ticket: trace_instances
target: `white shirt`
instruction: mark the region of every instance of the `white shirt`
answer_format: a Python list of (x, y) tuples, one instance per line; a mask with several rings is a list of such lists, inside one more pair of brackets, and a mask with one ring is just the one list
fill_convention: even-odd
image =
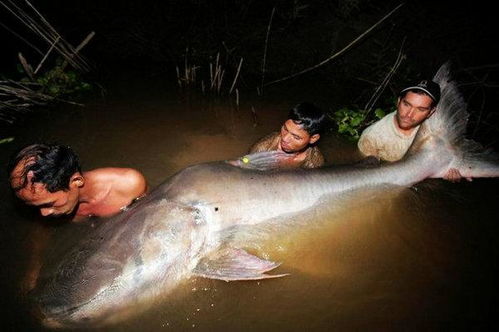
[(419, 126), (415, 128), (410, 135), (406, 135), (398, 131), (395, 122), (396, 121), (395, 116), (396, 112), (392, 112), (370, 126), (364, 130), (358, 142), (358, 147), (362, 154), (366, 156), (375, 156), (386, 161), (396, 161), (401, 159), (405, 154), (411, 145), (418, 130)]

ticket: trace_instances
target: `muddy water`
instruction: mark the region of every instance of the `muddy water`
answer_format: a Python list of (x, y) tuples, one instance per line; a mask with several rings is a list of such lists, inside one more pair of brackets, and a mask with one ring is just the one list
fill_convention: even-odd
[[(140, 316), (103, 330), (127, 331), (190, 330), (214, 331), (225, 330), (259, 331), (344, 330), (426, 330), (484, 328), (493, 316), (497, 299), (493, 289), (497, 276), (498, 230), (499, 202), (498, 180), (490, 179), (457, 184), (436, 180), (428, 180), (412, 188), (357, 193), (302, 218), (314, 225), (297, 227), (294, 231), (272, 234), (269, 240), (252, 249), (254, 253), (283, 263), (276, 272), (291, 274), (284, 278), (263, 281), (231, 282), (192, 278)], [(68, 107), (36, 116), (25, 124), (27, 131), (19, 134), (11, 146), (1, 146), (0, 155), (3, 166), (13, 148), (34, 141), (54, 141), (70, 145), (79, 153), (84, 169), (108, 166), (126, 166), (140, 169), (153, 187), (185, 166), (200, 162), (232, 158), (242, 155), (255, 140), (278, 127), (295, 101), (246, 103), (237, 108), (233, 105), (171, 96), (117, 95), (89, 102), (85, 108)], [(0, 285), (2, 292), (2, 326), (10, 330), (42, 329), (27, 313), (18, 289), (30, 254), (29, 237), (35, 233), (49, 233), (56, 238), (63, 227), (40, 221), (23, 209), (16, 208), (2, 177), (1, 230), (2, 235)], [(330, 165), (356, 160), (355, 147), (329, 135), (320, 143)]]

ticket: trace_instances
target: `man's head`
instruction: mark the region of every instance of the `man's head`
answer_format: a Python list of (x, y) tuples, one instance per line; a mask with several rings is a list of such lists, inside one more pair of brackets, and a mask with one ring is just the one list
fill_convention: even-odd
[(397, 104), (396, 120), (399, 127), (404, 130), (409, 130), (418, 126), (433, 114), (440, 99), (440, 86), (432, 80), (424, 80), (405, 88), (400, 92)]
[(289, 113), (287, 119), (281, 127), (280, 140), (281, 149), (285, 152), (290, 153), (302, 151), (310, 145), (314, 144), (319, 140), (323, 127), (324, 122), (326, 117), (324, 112), (312, 104), (304, 102), (295, 106)]
[(17, 197), (29, 205), (37, 207), (43, 216), (53, 215), (54, 216), (71, 214), (74, 210), (78, 203), (79, 190), (84, 184), (84, 179), (82, 175), (77, 155), (67, 146), (56, 145), (34, 144), (21, 149), (10, 161), (8, 167), (8, 174), (11, 187)]

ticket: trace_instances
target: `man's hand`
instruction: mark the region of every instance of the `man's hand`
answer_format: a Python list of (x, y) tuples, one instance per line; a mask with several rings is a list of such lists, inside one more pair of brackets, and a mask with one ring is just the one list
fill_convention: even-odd
[[(452, 168), (451, 167), (443, 177), (445, 180), (456, 183), (461, 181), (462, 177), (462, 176), (458, 169)], [(468, 181), (472, 181), (472, 179), (473, 178), (469, 177), (464, 178)]]

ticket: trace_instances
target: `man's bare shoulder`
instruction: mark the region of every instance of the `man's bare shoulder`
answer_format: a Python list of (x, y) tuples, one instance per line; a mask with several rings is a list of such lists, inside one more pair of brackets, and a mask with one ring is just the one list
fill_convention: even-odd
[(107, 180), (120, 179), (130, 176), (135, 177), (143, 175), (137, 170), (132, 168), (105, 167), (103, 168), (99, 168), (87, 171), (82, 174), (86, 177), (92, 176), (91, 177), (101, 180)]
[(84, 173), (84, 177), (87, 178), (91, 177), (93, 181), (110, 184), (113, 190), (123, 195), (130, 196), (132, 199), (145, 193), (147, 189), (147, 184), (144, 175), (138, 170), (131, 168), (126, 168), (108, 167), (106, 168), (101, 168), (92, 170)]
[(316, 146), (312, 147), (311, 146), (307, 152), (307, 156), (304, 162), (301, 167), (304, 168), (316, 168), (321, 167), (325, 164), (325, 160), (323, 155), (319, 148)]

